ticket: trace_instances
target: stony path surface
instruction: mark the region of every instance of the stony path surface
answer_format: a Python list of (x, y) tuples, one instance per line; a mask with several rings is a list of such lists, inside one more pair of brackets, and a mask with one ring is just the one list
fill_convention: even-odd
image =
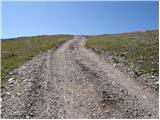
[(36, 57), (13, 72), (17, 76), (17, 80), (9, 80), (9, 84), (2, 88), (2, 109), (1, 114), (2, 118), (70, 118), (138, 118), (158, 118), (158, 105), (159, 102), (158, 97), (158, 93), (147, 89), (145, 85), (139, 83), (123, 73), (116, 69), (110, 64), (91, 51), (85, 48), (84, 46), (86, 39), (82, 37), (75, 37), (75, 38), (65, 43), (60, 47), (56, 50), (50, 50), (41, 55)]

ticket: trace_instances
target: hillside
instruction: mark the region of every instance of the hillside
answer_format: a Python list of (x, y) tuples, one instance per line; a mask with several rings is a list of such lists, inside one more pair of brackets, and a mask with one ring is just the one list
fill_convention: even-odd
[[(53, 49), (48, 50), (36, 56), (31, 60), (25, 63), (12, 71), (14, 76), (9, 77), (6, 83), (1, 89), (2, 105), (1, 116), (2, 118), (33, 119), (71, 119), (83, 119), (114, 119), (112, 118), (123, 119), (128, 118), (140, 119), (144, 118), (149, 119), (157, 119), (159, 116), (159, 96), (157, 91), (151, 87), (129, 76), (129, 74), (123, 72), (111, 63), (106, 61), (105, 59), (95, 52), (85, 46), (86, 43), (94, 43), (90, 37), (88, 42), (86, 37), (76, 36), (72, 39), (66, 41), (68, 37), (64, 37), (66, 42), (56, 49), (57, 44), (53, 44)], [(120, 45), (126, 46), (130, 43), (122, 43), (130, 40), (113, 40), (108, 43), (113, 43), (106, 52), (113, 49), (115, 53), (121, 53), (127, 49), (120, 49)], [(22, 60), (27, 61), (26, 57), (20, 59), (16, 58), (16, 55), (27, 53), (30, 49), (24, 47), (29, 45), (23, 45), (23, 47), (16, 52), (10, 51), (12, 53), (7, 60), (16, 61), (15, 64)], [(93, 47), (103, 45), (104, 48), (107, 48), (106, 40), (98, 40), (92, 45)], [(25, 40), (34, 43), (35, 48), (38, 43), (43, 46), (44, 42), (34, 42), (31, 40)], [(38, 51), (36, 54), (46, 49), (45, 47), (37, 47)], [(18, 47), (12, 45), (13, 50)], [(99, 44), (100, 41), (103, 41), (103, 44)], [(25, 43), (22, 39), (21, 43)], [(47, 49), (51, 46), (47, 41), (49, 46)], [(118, 47), (116, 43), (120, 43)], [(30, 54), (34, 54), (30, 50)], [(55, 42), (55, 39), (50, 40)], [(58, 38), (57, 40), (62, 41), (60, 39)], [(151, 50), (147, 52), (153, 52)], [(19, 51), (23, 49), (23, 52)], [(110, 56), (106, 56), (107, 59)]]
[(159, 68), (159, 34), (158, 30), (154, 30), (150, 31), (140, 32), (135, 32), (119, 34), (111, 34), (92, 36), (88, 37), (89, 40), (86, 43), (86, 47), (90, 48), (103, 56), (105, 56), (105, 59), (110, 62), (114, 63), (115, 66), (121, 66), (120, 69), (124, 69), (127, 65), (127, 70), (125, 68), (124, 72), (125, 71), (129, 70), (128, 71), (132, 77), (137, 77), (144, 82), (150, 86), (158, 88), (158, 86), (154, 84), (156, 84), (158, 80)]
[(2, 83), (4, 83), (4, 81), (10, 77), (9, 72), (10, 72), (14, 69), (20, 66), (27, 61), (32, 59), (35, 56), (49, 49), (58, 47), (59, 46), (63, 43), (72, 38), (72, 36), (68, 35), (41, 35), (43, 36), (26, 37), (22, 37), (10, 39), (4, 39), (1, 41), (2, 53), (1, 55), (2, 65), (1, 69), (2, 73)]

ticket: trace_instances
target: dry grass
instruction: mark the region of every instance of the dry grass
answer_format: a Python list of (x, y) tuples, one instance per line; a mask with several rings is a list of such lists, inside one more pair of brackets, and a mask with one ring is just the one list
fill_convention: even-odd
[(134, 71), (137, 76), (139, 76), (143, 74), (147, 74), (150, 73), (154, 75), (158, 76), (159, 70), (159, 46), (159, 35), (158, 30), (152, 30), (154, 31), (138, 32), (126, 33), (122, 34), (104, 35), (92, 36), (88, 37), (89, 40), (87, 41), (86, 46), (93, 49), (97, 49), (102, 52), (108, 52), (112, 54), (113, 56), (114, 62), (119, 63), (123, 62), (124, 64), (128, 65), (132, 65)]
[(71, 39), (72, 36), (66, 35), (55, 35), (55, 36), (50, 35), (50, 36), (45, 35), (43, 36), (27, 37), (23, 37), (12, 39), (2, 40), (2, 65), (1, 70), (2, 78), (2, 82), (4, 82), (8, 77), (9, 72), (18, 67), (27, 61), (32, 59), (35, 56), (49, 49), (54, 48), (60, 45), (67, 40)]

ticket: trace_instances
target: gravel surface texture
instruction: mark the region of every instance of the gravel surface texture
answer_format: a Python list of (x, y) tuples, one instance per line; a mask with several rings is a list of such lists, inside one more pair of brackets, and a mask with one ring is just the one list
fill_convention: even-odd
[(4, 87), (2, 87), (1, 92), (2, 99), (1, 106), (1, 118), (34, 118), (38, 119), (43, 118), (53, 119), (54, 118), (66, 118), (70, 119), (77, 118), (97, 118), (101, 119), (114, 118), (151, 118), (158, 119), (159, 107), (158, 109), (159, 104), (158, 93), (154, 91), (150, 90), (143, 84), (132, 78), (128, 75), (115, 68), (112, 64), (108, 63), (102, 58), (101, 58), (95, 53), (89, 50), (84, 47), (86, 39), (80, 36), (76, 36), (75, 38), (66, 42), (62, 46), (55, 50), (49, 50), (42, 54), (35, 57), (30, 61), (25, 64), (12, 72), (16, 77), (16, 79), (9, 79), (8, 84)]

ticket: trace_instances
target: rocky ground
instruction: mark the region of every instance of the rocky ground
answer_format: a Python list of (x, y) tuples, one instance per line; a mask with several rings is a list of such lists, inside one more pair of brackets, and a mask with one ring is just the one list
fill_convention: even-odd
[(56, 50), (50, 50), (34, 58), (30, 61), (12, 72), (13, 77), (8, 80), (8, 84), (4, 87), (2, 87), (1, 95), (2, 97), (2, 105), (1, 118), (46, 118), (50, 119), (55, 118), (124, 118), (158, 118), (159, 108), (158, 109), (159, 99), (158, 93), (140, 82), (132, 78), (128, 75), (122, 72), (118, 69), (114, 67), (111, 63), (107, 63), (104, 59), (99, 57), (98, 55), (84, 47), (86, 39), (78, 36), (73, 39), (68, 41)]
[[(143, 74), (139, 76), (138, 77), (135, 73), (136, 69), (138, 72), (138, 68), (134, 67), (137, 65), (132, 64), (128, 65), (124, 64), (124, 63), (128, 62), (121, 57), (112, 55), (110, 52), (105, 52), (99, 49), (87, 47), (89, 49), (97, 54), (103, 59), (107, 62), (113, 65), (114, 68), (115, 66), (115, 68), (120, 70), (122, 72), (129, 75), (132, 78), (142, 82), (144, 84), (146, 84), (146, 86), (150, 87), (156, 91), (158, 92), (159, 90), (159, 80), (158, 76), (157, 76), (152, 73)], [(117, 63), (113, 60), (116, 59), (120, 62)]]

